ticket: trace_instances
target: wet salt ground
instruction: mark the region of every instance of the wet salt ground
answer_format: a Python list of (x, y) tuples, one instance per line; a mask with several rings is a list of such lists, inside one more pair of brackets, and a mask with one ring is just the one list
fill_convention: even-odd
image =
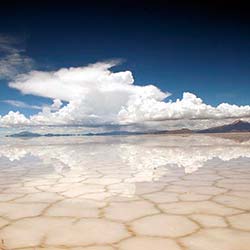
[(0, 153), (0, 233), (1, 249), (29, 249), (120, 250), (250, 250), (250, 141), (244, 140), (244, 134), (239, 142), (234, 137), (227, 139), (202, 135), (190, 135), (188, 136), (142, 136), (74, 138), (37, 138), (26, 140), (10, 138), (1, 138)]

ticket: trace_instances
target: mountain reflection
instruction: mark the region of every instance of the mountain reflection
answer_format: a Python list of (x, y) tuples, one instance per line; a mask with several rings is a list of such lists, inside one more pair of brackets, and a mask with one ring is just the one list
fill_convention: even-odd
[(201, 136), (190, 136), (186, 137), (176, 136), (145, 136), (117, 137), (93, 137), (86, 140), (82, 138), (70, 138), (70, 140), (59, 138), (55, 138), (48, 140), (48, 138), (36, 138), (24, 142), (19, 139), (8, 139), (5, 144), (0, 145), (0, 157), (5, 157), (12, 161), (17, 161), (29, 155), (37, 157), (44, 162), (53, 164), (58, 166), (58, 172), (65, 167), (71, 169), (83, 169), (87, 166), (91, 166), (95, 169), (99, 167), (113, 165), (119, 166), (121, 165), (133, 170), (144, 171), (153, 171), (162, 166), (167, 167), (176, 166), (184, 169), (186, 173), (191, 173), (202, 167), (207, 161), (217, 158), (223, 161), (228, 161), (242, 157), (250, 157), (250, 143), (240, 143), (228, 139), (199, 135)]
[[(62, 175), (67, 177), (78, 176), (86, 176), (86, 178), (100, 176), (108, 183), (110, 178), (114, 179), (121, 180), (119, 185), (111, 185), (109, 192), (127, 196), (135, 194), (136, 183), (160, 181), (164, 176), (168, 176), (173, 169), (176, 171), (178, 169), (187, 174), (193, 173), (207, 164), (219, 164), (243, 157), (250, 157), (250, 145), (249, 141), (240, 143), (234, 140), (222, 138), (201, 135), (197, 136), (145, 136), (111, 137), (71, 138), (34, 138), (29, 140), (25, 140), (10, 138), (1, 143), (0, 148), (0, 168), (4, 169), (8, 164), (13, 166), (5, 170), (6, 176), (2, 173), (2, 178), (8, 178), (8, 175), (13, 175), (14, 171), (23, 171), (28, 169), (30, 174), (29, 178), (33, 178), (35, 173), (38, 177), (48, 173), (56, 175)], [(40, 168), (36, 167), (40, 163)], [(49, 165), (50, 169), (46, 169)]]

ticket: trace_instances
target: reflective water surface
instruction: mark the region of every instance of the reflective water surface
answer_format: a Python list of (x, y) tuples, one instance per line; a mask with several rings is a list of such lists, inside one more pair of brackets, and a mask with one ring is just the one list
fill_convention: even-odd
[(0, 249), (32, 249), (117, 250), (250, 250), (250, 137), (246, 134), (231, 135), (161, 135), (98, 137), (64, 137), (21, 139), (15, 138), (1, 138), (0, 145)]

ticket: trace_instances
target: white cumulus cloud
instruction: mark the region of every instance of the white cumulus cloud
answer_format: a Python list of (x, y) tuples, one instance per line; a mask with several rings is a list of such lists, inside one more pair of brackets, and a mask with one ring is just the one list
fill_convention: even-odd
[(0, 124), (3, 126), (7, 126), (24, 125), (30, 125), (30, 120), (25, 117), (24, 115), (17, 111), (17, 112), (10, 111), (8, 114), (2, 117), (0, 115)]
[(44, 107), (41, 111), (34, 115), (29, 117), (25, 117), (21, 114), (11, 112), (0, 119), (0, 125), (22, 124), (26, 123), (32, 125), (80, 125), (85, 126), (120, 125), (129, 125), (150, 123), (159, 124), (165, 124), (166, 121), (179, 121), (208, 120), (210, 125), (212, 120), (220, 120), (250, 117), (250, 105), (240, 106), (223, 103), (215, 107), (207, 104), (201, 99), (194, 94), (185, 91), (182, 98), (175, 101), (167, 101), (166, 99), (170, 94), (162, 91), (154, 85), (150, 84), (142, 86), (136, 85), (131, 71), (125, 71), (115, 72), (111, 69), (117, 64), (117, 61), (109, 61), (107, 62), (100, 62), (83, 67), (65, 68), (50, 72), (40, 71), (30, 71), (29, 73), (18, 75), (14, 80), (9, 83), (9, 87), (17, 89), (23, 94), (29, 94), (49, 98), (54, 102), (50, 107)]

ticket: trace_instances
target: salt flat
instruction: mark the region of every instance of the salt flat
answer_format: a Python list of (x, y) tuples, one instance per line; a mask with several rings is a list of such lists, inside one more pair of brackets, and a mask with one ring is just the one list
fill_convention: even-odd
[(221, 136), (201, 135), (157, 135), (123, 136), (30, 138), (31, 139), (11, 138), (1, 138), (0, 145), (0, 246), (3, 250), (45, 249), (51, 250), (62, 249), (85, 250), (250, 250), (250, 141), (245, 134)]

